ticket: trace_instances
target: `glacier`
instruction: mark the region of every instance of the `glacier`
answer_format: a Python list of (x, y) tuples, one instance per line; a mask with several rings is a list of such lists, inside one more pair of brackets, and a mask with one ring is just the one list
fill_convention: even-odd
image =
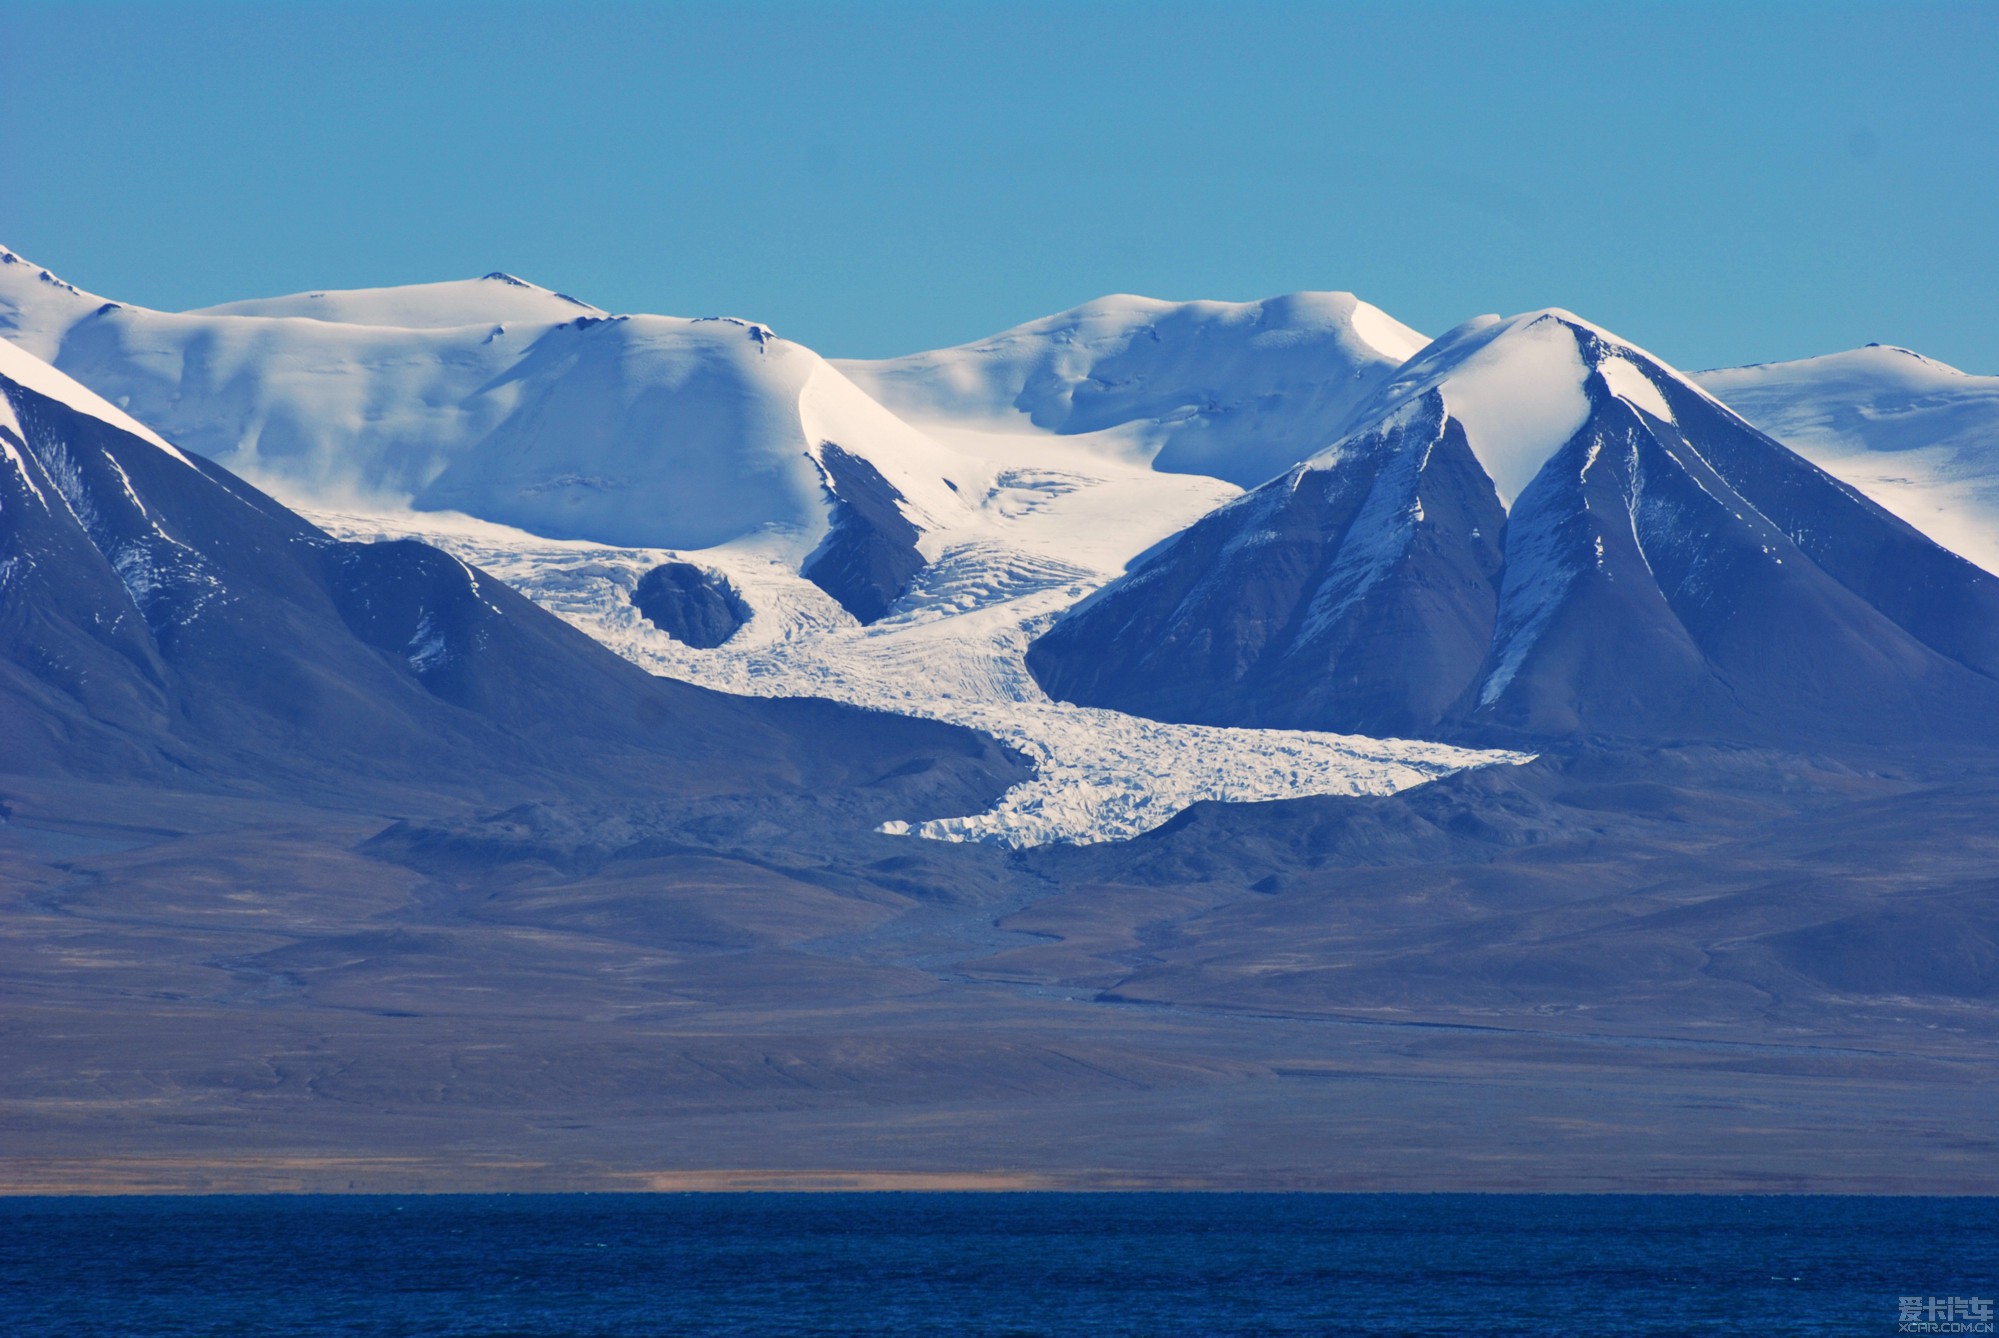
[[(1038, 774), (987, 813), (949, 819), (914, 813), (886, 830), (1014, 846), (1121, 839), (1159, 826), (1192, 803), (1392, 792), (1466, 767), (1518, 760), (1522, 753), (1330, 732), (1175, 723), (1049, 700), (1024, 663), (1028, 646), (1114, 580), (1143, 581), (1149, 553), (1258, 483), (1337, 463), (1357, 425), (1399, 422), (1433, 398), (1447, 408), (1506, 510), (1589, 415), (1592, 368), (1612, 395), (1656, 419), (1673, 420), (1656, 359), (1561, 309), (1472, 320), (1434, 342), (1349, 293), (1301, 293), (1255, 302), (1171, 302), (1118, 294), (955, 348), (878, 361), (830, 360), (746, 318), (619, 315), (499, 271), (474, 279), (382, 289), (307, 292), (167, 314), (103, 300), (0, 249), (0, 334), (94, 387), (97, 416), (214, 457), (344, 537), (418, 537), (487, 569), (645, 669), (743, 695), (816, 696), (986, 729), (1033, 761)], [(1782, 365), (1704, 374), (1699, 383), (1726, 396), (1868, 495), (1933, 496), (1977, 470), (1971, 447), (1885, 445), (1814, 408), (1851, 391), (1851, 378)], [(809, 576), (841, 524), (841, 460), (858, 461), (879, 516), (912, 538), (865, 610)], [(641, 616), (631, 597), (648, 572), (687, 563), (739, 594), (750, 618), (716, 647), (686, 646)], [(1337, 623), (1425, 510), (1382, 493), (1351, 550), (1341, 601), (1324, 591), (1309, 625)], [(1908, 368), (1868, 366), (1876, 384), (1902, 379), (1858, 411), (1867, 425), (1937, 417)], [(1958, 400), (1975, 379), (1895, 350)], [(1966, 531), (1951, 546), (1974, 551), (1981, 540), (1960, 514), (1919, 526)], [(1504, 655), (1485, 685), (1489, 697), (1508, 679)]]
[[(1087, 474), (1044, 467), (1005, 476), (984, 498), (988, 533), (955, 537), (886, 618), (863, 626), (792, 568), (786, 545), (758, 538), (706, 550), (635, 548), (548, 539), (467, 517), (414, 512), (309, 512), (316, 525), (347, 539), (421, 538), (489, 572), (632, 661), (656, 673), (740, 695), (816, 697), (977, 728), (1000, 739), (1033, 762), (1036, 774), (987, 812), (962, 817), (911, 817), (883, 826), (887, 833), (1015, 847), (1124, 840), (1164, 824), (1193, 803), (1392, 793), (1466, 768), (1527, 760), (1529, 754), (1333, 733), (1173, 724), (1049, 700), (1025, 668), (1025, 649), (1063, 610), (1116, 575), (1124, 552), (1212, 507), (1219, 484), (1201, 478), (1105, 468)], [(748, 622), (718, 648), (698, 649), (675, 640), (641, 615), (631, 596), (647, 572), (669, 562), (689, 562), (722, 575), (754, 611)], [(1124, 537), (1073, 547), (1056, 542), (1065, 516), (1124, 517)]]

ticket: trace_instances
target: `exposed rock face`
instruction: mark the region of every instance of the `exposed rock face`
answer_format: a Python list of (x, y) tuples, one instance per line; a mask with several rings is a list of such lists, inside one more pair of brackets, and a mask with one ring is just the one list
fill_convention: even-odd
[(695, 648), (708, 649), (722, 645), (751, 618), (751, 611), (726, 578), (690, 563), (669, 561), (644, 574), (632, 594), (632, 601), (644, 617), (678, 641)]
[(1413, 734), (1823, 740), (1999, 739), (1999, 582), (1765, 436), (1655, 359), (1562, 312), (1464, 327), (1412, 360), (1342, 442), (1200, 521), (1059, 622), (1033, 646), (1028, 664), (1052, 696), (1177, 720)]
[(912, 577), (928, 563), (917, 547), (919, 531), (900, 510), (905, 498), (870, 462), (826, 441), (817, 456), (832, 512), (830, 533), (802, 568), (801, 574), (831, 596), (864, 625), (878, 620), (908, 587)]
[(1431, 730), (1457, 702), (1484, 656), (1494, 625), (1504, 512), (1454, 424), (1444, 424), (1433, 406), (1427, 414), (1374, 438), (1336, 470), (1299, 468), (1204, 518), (1159, 554), (1034, 644), (1028, 663), (1052, 695), (1166, 719), (1407, 734)]
[(1693, 379), (1754, 425), (1991, 573), (1999, 573), (1999, 376), (1969, 374), (1905, 348), (1875, 344), (1819, 357), (1694, 373)]

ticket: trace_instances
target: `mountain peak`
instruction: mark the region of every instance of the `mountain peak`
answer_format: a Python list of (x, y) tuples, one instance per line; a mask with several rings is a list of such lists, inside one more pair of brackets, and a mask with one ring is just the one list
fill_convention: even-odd
[(1952, 376), (1966, 376), (1967, 374), (1957, 367), (1940, 361), (1903, 346), (1876, 342), (1871, 342), (1865, 346), (1865, 350), (1874, 350), (1884, 354), (1897, 355), (1911, 359), (1924, 366)]
[(1796, 456), (1644, 350), (1558, 308), (1465, 323), (1417, 354), (1360, 407), (1336, 445), (1222, 508), (1150, 553), (1033, 643), (1027, 664), (1055, 698), (1199, 723), (1424, 734), (1439, 728), (1662, 738), (1999, 737), (1999, 583)]
[(1111, 445), (1146, 458), (1160, 471), (1208, 475), (1249, 487), (1281, 473), (1335, 437), (1349, 413), (1427, 340), (1349, 292), (1299, 292), (1252, 302), (1174, 301), (1116, 293), (956, 347), (874, 362), (842, 361), (837, 366), (893, 411), (915, 420), (981, 422), (1006, 432), (1025, 425), (1062, 435), (1112, 434)]
[[(1659, 418), (1672, 417), (1659, 385), (1671, 380), (1703, 395), (1693, 384), (1640, 347), (1562, 308), (1548, 307), (1508, 317), (1481, 316), (1459, 325), (1407, 360), (1372, 400), (1358, 408), (1350, 421), (1356, 436), (1371, 435), (1417, 400), (1437, 395), (1494, 483), (1502, 502), (1508, 505), (1590, 416), (1589, 384), (1599, 374), (1610, 393)], [(1336, 461), (1351, 445), (1343, 439), (1314, 457), (1321, 464)]]
[(0, 265), (25, 267), (34, 271), (36, 280), (43, 285), (77, 297), (93, 301), (98, 300), (75, 285), (63, 279), (45, 267), (38, 265), (5, 246), (0, 246)]
[(182, 314), (279, 319), (302, 318), (333, 324), (415, 330), (518, 324), (552, 325), (573, 319), (579, 312), (599, 318), (607, 314), (600, 308), (501, 271), (493, 271), (478, 278), (361, 289), (312, 290), (277, 297), (242, 300), (198, 309)]

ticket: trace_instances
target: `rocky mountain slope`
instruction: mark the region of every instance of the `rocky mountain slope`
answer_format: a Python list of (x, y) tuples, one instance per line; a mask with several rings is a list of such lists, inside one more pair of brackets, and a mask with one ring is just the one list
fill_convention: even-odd
[(1356, 415), (1356, 427), (1319, 454), (1198, 522), (1066, 615), (1030, 651), (1027, 663), (1052, 696), (1176, 720), (1457, 736), (1906, 740), (1999, 738), (1999, 582), (1795, 454), (1647, 353), (1563, 311), (1460, 326), (1413, 359)]
[(217, 466), (178, 448), (53, 368), (0, 342), (0, 719), (5, 771), (228, 789), (337, 794), (386, 785), (469, 794), (535, 794), (540, 788), (676, 795), (853, 790), (896, 776), (877, 793), (878, 819), (903, 815), (899, 803), (980, 807), (1024, 774), (997, 746), (966, 731), (822, 703), (761, 701), (729, 696), (646, 674), (494, 579), (423, 543), (340, 543)]
[(1907, 349), (1874, 345), (1820, 357), (1695, 373), (1692, 378), (1754, 424), (1936, 540), (1989, 571), (1999, 572), (1999, 377), (1971, 375)]

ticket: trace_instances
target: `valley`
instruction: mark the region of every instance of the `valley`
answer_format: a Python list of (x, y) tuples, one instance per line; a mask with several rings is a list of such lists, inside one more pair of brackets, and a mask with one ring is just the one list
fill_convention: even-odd
[(16, 1191), (570, 1189), (887, 1186), (1994, 1192), (1999, 1130), (1990, 1104), (1999, 991), (1999, 581), (1983, 566), (1986, 380), (1879, 350), (1687, 377), (1568, 311), (1472, 320), (1434, 342), (1347, 293), (1192, 304), (1113, 296), (963, 346), (874, 363), (824, 358), (752, 320), (616, 315), (508, 275), (160, 313), (106, 301), (0, 251), (0, 1128), (0, 1186)]

